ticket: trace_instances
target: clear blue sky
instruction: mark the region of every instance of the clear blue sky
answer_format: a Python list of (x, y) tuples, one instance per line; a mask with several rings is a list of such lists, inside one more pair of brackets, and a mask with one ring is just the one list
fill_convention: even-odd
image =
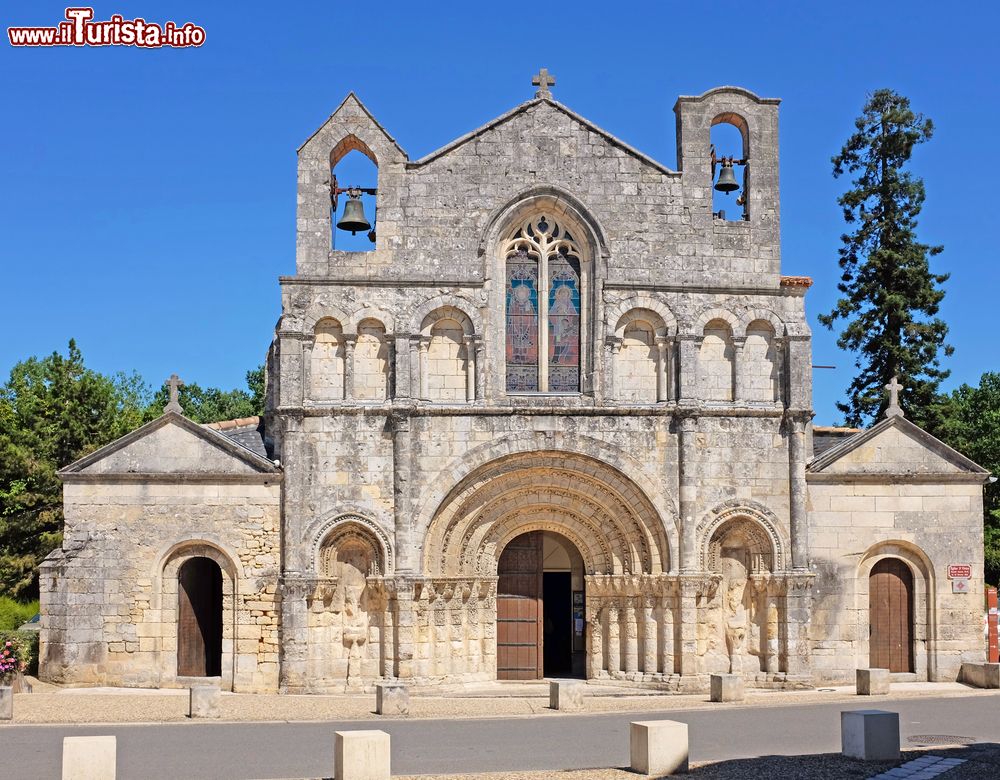
[[(997, 4), (742, 2), (495, 3), (102, 3), (95, 8), (98, 20), (119, 13), (155, 21), (195, 22), (207, 30), (201, 49), (12, 49), (4, 39), (0, 61), (4, 121), (0, 124), (3, 333), (0, 343), (0, 377), (21, 358), (62, 348), (75, 336), (89, 365), (101, 371), (136, 370), (153, 383), (176, 371), (187, 380), (226, 388), (242, 385), (244, 372), (262, 361), (279, 313), (278, 275), (294, 273), (295, 149), (353, 89), (414, 160), (533, 96), (529, 77), (543, 65), (556, 75), (555, 98), (656, 159), (675, 168), (674, 100), (721, 84), (735, 84), (783, 101), (781, 112), (783, 272), (815, 277), (807, 301), (814, 332), (814, 363), (838, 366), (815, 374), (817, 424), (836, 421), (835, 403), (852, 378), (852, 357), (836, 350), (835, 337), (814, 321), (836, 298), (838, 236), (844, 230), (836, 197), (847, 183), (833, 180), (829, 160), (850, 133), (868, 91), (885, 86), (903, 92), (936, 123), (935, 139), (917, 150), (912, 168), (925, 179), (928, 194), (919, 237), (946, 247), (933, 268), (952, 274), (942, 312), (955, 347), (949, 388), (1000, 367), (994, 316), (1000, 277), (996, 239), (998, 174), (993, 130), (1000, 125), (996, 31), (1000, 21)], [(2, 25), (52, 25), (63, 18), (64, 2), (5, 3)]]

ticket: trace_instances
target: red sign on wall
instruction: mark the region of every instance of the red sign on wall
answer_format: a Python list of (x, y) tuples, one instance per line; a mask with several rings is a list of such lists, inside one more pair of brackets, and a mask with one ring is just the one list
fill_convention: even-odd
[(965, 564), (952, 564), (948, 566), (948, 579), (963, 578), (971, 578), (972, 574), (972, 569), (971, 565)]

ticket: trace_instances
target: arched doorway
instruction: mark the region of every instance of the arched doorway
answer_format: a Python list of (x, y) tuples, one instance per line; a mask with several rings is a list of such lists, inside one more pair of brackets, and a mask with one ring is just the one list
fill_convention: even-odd
[(222, 634), (223, 618), (222, 573), (218, 564), (209, 558), (196, 556), (186, 561), (179, 569), (178, 580), (177, 676), (200, 677), (222, 676)]
[(892, 672), (914, 672), (913, 657), (913, 575), (906, 563), (897, 558), (883, 558), (872, 567), (869, 577), (869, 608), (870, 630), (869, 651), (871, 668), (887, 668)]
[(573, 543), (561, 535), (546, 531), (532, 531), (516, 537), (504, 548), (498, 563), (497, 606), (497, 678), (503, 680), (539, 679), (545, 676), (583, 676), (585, 660), (584, 560)]

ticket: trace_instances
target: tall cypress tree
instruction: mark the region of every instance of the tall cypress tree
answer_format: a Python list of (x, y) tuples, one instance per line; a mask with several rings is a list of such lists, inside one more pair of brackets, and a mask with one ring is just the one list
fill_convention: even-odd
[(932, 138), (933, 121), (912, 111), (909, 99), (886, 88), (872, 93), (855, 123), (856, 131), (832, 160), (834, 177), (852, 174), (852, 187), (839, 198), (845, 221), (855, 229), (843, 235), (839, 263), (843, 272), (838, 288), (843, 295), (829, 314), (819, 316), (820, 322), (832, 330), (837, 319), (845, 321), (837, 346), (855, 353), (858, 372), (847, 391), (847, 403), (837, 403), (850, 425), (860, 425), (879, 415), (888, 404), (884, 386), (896, 375), (904, 387), (900, 403), (911, 420), (934, 431), (940, 427), (939, 383), (950, 373), (940, 368), (938, 352), (950, 355), (954, 349), (945, 343), (947, 326), (937, 315), (944, 292), (940, 287), (949, 275), (931, 273), (929, 259), (944, 249), (918, 242), (916, 234), (917, 218), (925, 198), (924, 182), (905, 169), (915, 146)]

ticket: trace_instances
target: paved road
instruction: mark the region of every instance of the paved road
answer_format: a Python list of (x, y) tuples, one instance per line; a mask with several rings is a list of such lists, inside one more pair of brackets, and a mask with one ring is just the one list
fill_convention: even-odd
[[(633, 720), (674, 719), (690, 724), (691, 760), (742, 758), (761, 755), (839, 752), (839, 711), (862, 708), (872, 705), (859, 700), (858, 706), (840, 703), (774, 707), (622, 714), (547, 716), (508, 719), (359, 721), (316, 723), (190, 723), (142, 726), (80, 727), (54, 726), (0, 726), (0, 749), (5, 777), (54, 779), (59, 776), (63, 736), (112, 733), (118, 737), (118, 776), (124, 780), (172, 780), (179, 778), (214, 780), (332, 776), (334, 730), (377, 727), (391, 733), (393, 773), (405, 774), (626, 766), (628, 762), (628, 722)], [(900, 712), (901, 737), (932, 734), (956, 735), (1000, 743), (999, 696), (928, 698), (876, 703), (877, 708)]]

